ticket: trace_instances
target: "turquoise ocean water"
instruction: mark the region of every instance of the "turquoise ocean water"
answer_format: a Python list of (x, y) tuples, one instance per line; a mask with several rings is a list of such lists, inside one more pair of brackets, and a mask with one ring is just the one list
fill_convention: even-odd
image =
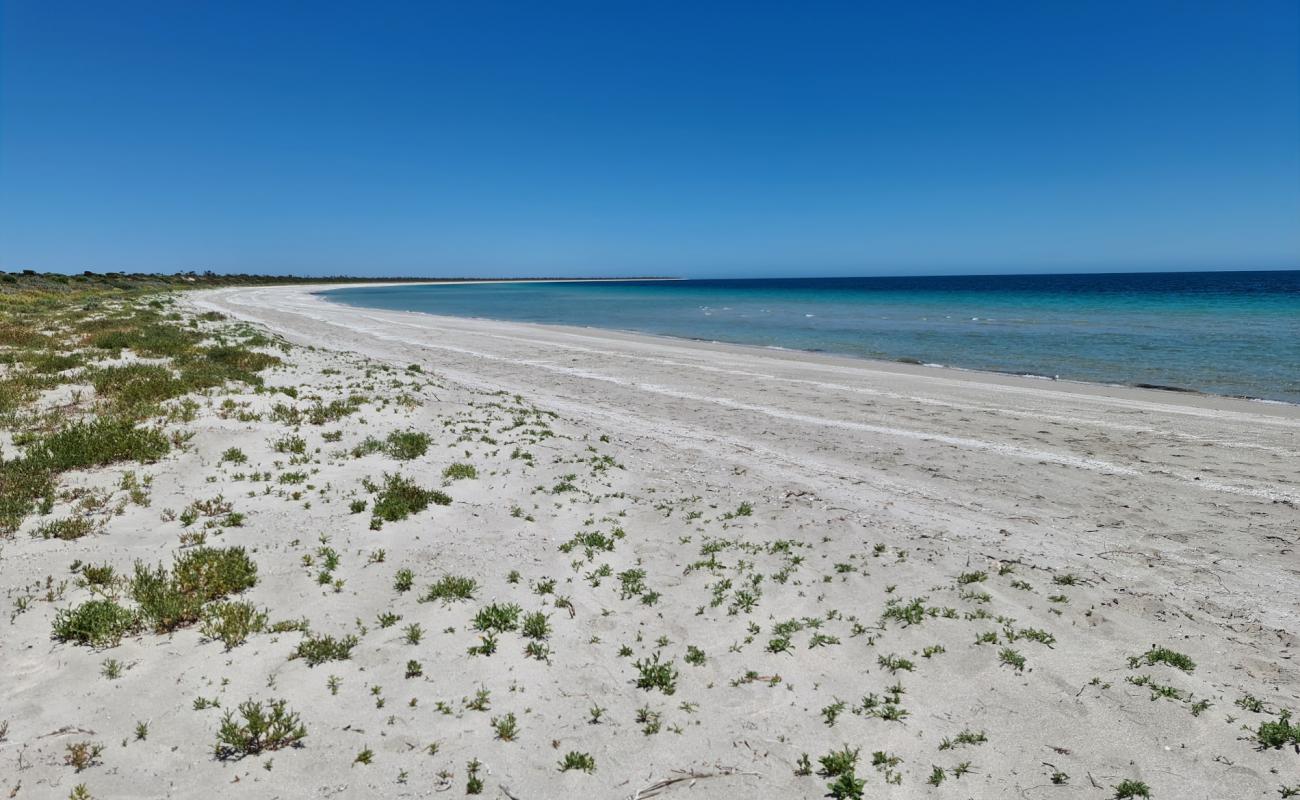
[(1300, 271), (1064, 275), (519, 283), (366, 287), (323, 291), (325, 298), (350, 305), (447, 315), (613, 329), (707, 340), (1107, 383), (1172, 387), (1218, 394), (1300, 403)]

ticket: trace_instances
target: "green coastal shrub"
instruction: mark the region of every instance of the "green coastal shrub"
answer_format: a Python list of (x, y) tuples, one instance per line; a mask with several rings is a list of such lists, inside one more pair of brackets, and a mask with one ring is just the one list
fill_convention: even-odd
[(411, 431), (391, 432), (385, 440), (385, 452), (393, 458), (400, 460), (409, 460), (421, 457), (426, 453), (431, 442), (431, 437), (426, 433)]
[(372, 527), (378, 528), (384, 522), (398, 521), (425, 510), (430, 504), (447, 505), (451, 504), (451, 497), (441, 491), (422, 488), (409, 479), (396, 474), (386, 474), (382, 485), (376, 494), (372, 508)]
[(139, 620), (137, 614), (113, 601), (100, 599), (87, 601), (71, 609), (62, 609), (56, 615), (53, 625), (53, 635), (56, 639), (94, 647), (111, 647), (117, 645), (122, 637), (139, 629)]
[(164, 633), (195, 623), (202, 616), (205, 604), (243, 591), (255, 585), (257, 569), (242, 547), (217, 548), (199, 547), (177, 556), (170, 571), (160, 564), (153, 570), (138, 562), (130, 587), (130, 595), (140, 606), (141, 615), (155, 632)]

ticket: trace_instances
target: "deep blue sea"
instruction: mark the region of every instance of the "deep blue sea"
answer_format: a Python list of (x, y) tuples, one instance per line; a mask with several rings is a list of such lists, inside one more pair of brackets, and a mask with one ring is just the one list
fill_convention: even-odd
[(1300, 403), (1300, 271), (930, 277), (716, 280), (384, 286), (324, 291), (326, 298), (353, 305), (447, 315), (604, 328), (698, 339), (1116, 384), (1150, 385)]

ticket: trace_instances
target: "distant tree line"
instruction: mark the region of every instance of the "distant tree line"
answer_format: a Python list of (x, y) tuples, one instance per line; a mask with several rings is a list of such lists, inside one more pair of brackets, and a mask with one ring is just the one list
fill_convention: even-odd
[(18, 272), (0, 272), (0, 291), (12, 290), (60, 291), (105, 288), (121, 290), (159, 290), (189, 288), (211, 288), (229, 286), (305, 284), (420, 282), (426, 283), (475, 282), (499, 280), (539, 281), (552, 280), (573, 280), (573, 278), (548, 278), (420, 277), (412, 276), (364, 277), (340, 275), (312, 277), (253, 274), (219, 274), (212, 271), (188, 271), (169, 274), (134, 272), (103, 272), (85, 271), (79, 274), (70, 274), (22, 270)]

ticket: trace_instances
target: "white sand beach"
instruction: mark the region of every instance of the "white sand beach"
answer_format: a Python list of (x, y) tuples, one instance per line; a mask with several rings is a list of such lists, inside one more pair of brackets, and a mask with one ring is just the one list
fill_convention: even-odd
[[(1300, 709), (1300, 407), (1216, 397), (1049, 381), (619, 333), (343, 307), (301, 286), (220, 289), (183, 295), (182, 305), (260, 325), (293, 345), (265, 384), (296, 389), (298, 407), (360, 395), (355, 413), (321, 425), (272, 418), (283, 396), (248, 390), (210, 396), (187, 425), (189, 448), (135, 471), (152, 475), (151, 502), (107, 519), (102, 534), (67, 543), (26, 536), (37, 520), (0, 547), (10, 605), (25, 587), (66, 584), (55, 599), (13, 616), (0, 651), (1, 788), (17, 797), (62, 797), (83, 781), (97, 797), (460, 797), (476, 773), (488, 798), (816, 798), (828, 793), (823, 757), (847, 746), (870, 798), (1112, 798), (1122, 780), (1143, 781), (1158, 800), (1270, 797), (1300, 781), (1300, 755), (1260, 746), (1254, 731), (1285, 709)], [(244, 517), (242, 525), (213, 529), (209, 541), (246, 547), (258, 565), (258, 584), (242, 595), (279, 619), (308, 619), (312, 632), (358, 636), (350, 658), (311, 666), (293, 655), (301, 632), (262, 632), (230, 651), (192, 629), (132, 636), (105, 652), (50, 640), (55, 611), (91, 595), (69, 581), (72, 561), (113, 563), (124, 574), (136, 560), (169, 563), (186, 528), (161, 512), (220, 494)], [(284, 698), (308, 730), (300, 746), (235, 760), (212, 756), (221, 714), (248, 699)], [(349, 507), (386, 473), (399, 473), (452, 499), (376, 530)], [(532, 638), (503, 626), (489, 655), (473, 620), (491, 602), (544, 613), (550, 629)], [(430, 435), (428, 453), (401, 461), (363, 444), (408, 429)], [(419, 602), (428, 587), (447, 575), (474, 580), (471, 600)], [(72, 739), (103, 743), (102, 764), (74, 775), (63, 760)], [(72, 485), (118, 486), (122, 468), (77, 473)], [(559, 768), (567, 753), (590, 755), (595, 771)], [(291, 433), (306, 443), (292, 459), (271, 443)], [(108, 657), (124, 665), (120, 678), (100, 677)], [(220, 461), (231, 447), (248, 455), (244, 466)], [(411, 570), (411, 590), (394, 589), (399, 570)], [(317, 580), (327, 548), (340, 563)]]

